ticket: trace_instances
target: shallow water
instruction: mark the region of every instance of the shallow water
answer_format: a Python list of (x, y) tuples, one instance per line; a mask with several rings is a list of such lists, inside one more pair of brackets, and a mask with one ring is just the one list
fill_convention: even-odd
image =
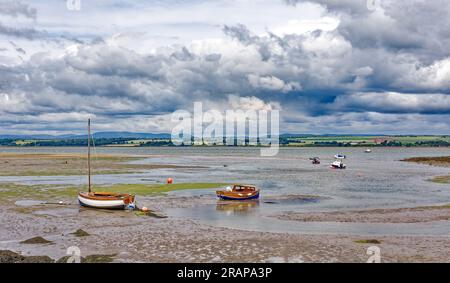
[[(450, 226), (448, 222), (413, 224), (365, 224), (307, 223), (287, 222), (268, 217), (269, 215), (287, 211), (303, 212), (408, 207), (450, 203), (450, 186), (446, 184), (436, 184), (426, 180), (435, 176), (450, 174), (450, 169), (403, 162), (398, 161), (409, 157), (450, 155), (450, 148), (374, 148), (372, 153), (365, 153), (363, 148), (282, 148), (276, 157), (261, 157), (259, 149), (253, 148), (236, 148), (220, 147), (214, 148), (198, 147), (194, 148), (153, 147), (149, 148), (96, 148), (97, 153), (149, 155), (146, 159), (133, 162), (139, 164), (164, 164), (202, 166), (207, 168), (159, 169), (133, 174), (94, 176), (95, 184), (127, 183), (149, 183), (162, 182), (170, 176), (177, 182), (200, 182), (245, 183), (254, 184), (262, 188), (262, 196), (258, 205), (224, 206), (220, 204), (206, 204), (193, 208), (176, 208), (165, 211), (170, 217), (196, 219), (201, 222), (218, 226), (261, 231), (282, 232), (357, 234), (436, 235), (450, 235)], [(85, 176), (23, 176), (19, 177), (0, 177), (0, 182), (16, 182), (30, 184), (84, 184), (86, 180)], [(48, 152), (81, 153), (85, 152), (85, 148), (1, 148), (2, 152)], [(326, 197), (317, 201), (272, 201), (271, 199), (284, 195), (316, 195)], [(346, 154), (347, 170), (333, 170), (329, 167), (336, 153)], [(178, 196), (195, 197), (201, 195), (215, 199), (214, 190), (192, 190), (172, 193)], [(322, 165), (312, 165), (309, 158), (319, 156), (322, 161)]]

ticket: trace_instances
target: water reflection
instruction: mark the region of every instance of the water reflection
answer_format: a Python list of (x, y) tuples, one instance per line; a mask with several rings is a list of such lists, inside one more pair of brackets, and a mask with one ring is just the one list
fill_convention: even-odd
[(259, 207), (259, 200), (234, 201), (230, 201), (218, 200), (217, 203), (216, 207), (216, 211), (223, 212), (224, 212), (228, 215), (233, 215), (231, 214), (240, 215), (245, 215), (249, 214), (254, 213), (256, 212), (258, 207)]

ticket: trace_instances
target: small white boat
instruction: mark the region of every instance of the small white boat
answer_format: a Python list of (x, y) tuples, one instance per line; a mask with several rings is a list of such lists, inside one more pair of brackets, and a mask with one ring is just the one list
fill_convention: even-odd
[(372, 153), (372, 150), (371, 149), (367, 149), (366, 148), (365, 153)]
[(334, 161), (331, 165), (331, 168), (336, 169), (346, 169), (346, 165), (340, 160), (338, 160)]
[(346, 159), (346, 156), (342, 154), (336, 154), (335, 157), (337, 159)]

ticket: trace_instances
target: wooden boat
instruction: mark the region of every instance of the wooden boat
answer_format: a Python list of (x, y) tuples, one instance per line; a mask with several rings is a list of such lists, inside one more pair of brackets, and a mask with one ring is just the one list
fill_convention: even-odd
[(223, 200), (243, 200), (258, 199), (259, 197), (260, 190), (257, 188), (253, 186), (249, 185), (234, 185), (233, 188), (230, 188), (226, 190), (221, 191), (217, 191), (216, 193), (219, 198)]
[(81, 206), (93, 208), (106, 209), (117, 209), (134, 208), (135, 196), (130, 194), (125, 194), (109, 192), (92, 192), (91, 171), (91, 166), (90, 161), (91, 157), (90, 150), (90, 118), (88, 121), (88, 192), (79, 192), (78, 196), (78, 200)]

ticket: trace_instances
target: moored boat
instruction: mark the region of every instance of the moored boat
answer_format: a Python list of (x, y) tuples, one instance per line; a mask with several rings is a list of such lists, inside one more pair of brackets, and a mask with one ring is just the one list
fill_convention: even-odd
[(341, 161), (339, 160), (334, 161), (331, 165), (331, 168), (336, 169), (346, 169), (346, 165)]
[(260, 190), (254, 186), (248, 185), (234, 185), (233, 188), (227, 188), (226, 190), (218, 191), (216, 193), (219, 198), (225, 200), (244, 200), (257, 199), (259, 198)]
[(128, 207), (132, 207), (134, 203), (135, 197), (134, 195), (126, 194), (118, 194), (106, 192), (81, 192), (78, 194), (78, 198), (80, 205), (87, 207), (93, 208), (112, 209), (124, 209)]
[(346, 155), (340, 154), (336, 154), (335, 157), (337, 159), (346, 159)]
[(317, 165), (321, 164), (320, 158), (318, 157), (313, 157), (315, 158), (310, 158), (310, 159), (312, 162), (312, 164)]
[(135, 209), (135, 196), (130, 194), (126, 194), (109, 192), (92, 192), (91, 171), (91, 167), (90, 160), (91, 162), (90, 143), (91, 136), (90, 131), (90, 118), (88, 121), (88, 192), (79, 192), (78, 196), (78, 200), (81, 206), (93, 208), (106, 209), (126, 209), (124, 208)]
[(367, 149), (366, 148), (365, 153), (372, 153), (372, 150), (371, 149)]

